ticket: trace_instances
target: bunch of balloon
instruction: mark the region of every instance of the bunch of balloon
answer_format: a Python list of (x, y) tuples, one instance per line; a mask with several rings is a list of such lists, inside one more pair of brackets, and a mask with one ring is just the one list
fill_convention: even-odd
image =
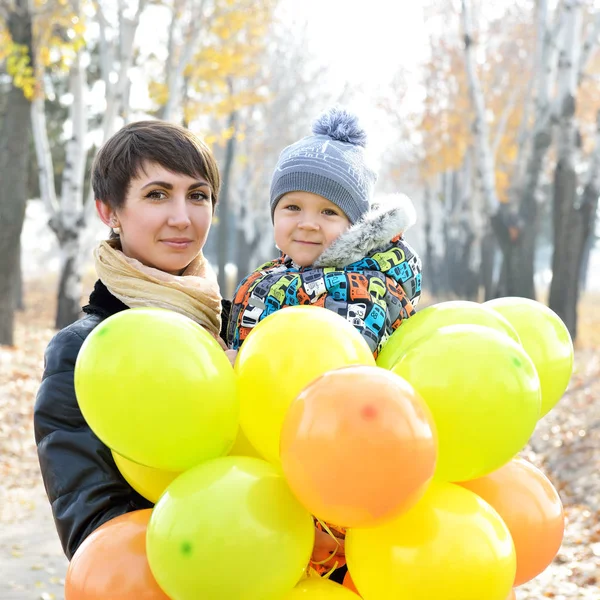
[(434, 479), (423, 497), (411, 508), (392, 520), (373, 527), (350, 528), (346, 541), (346, 554), (349, 571), (347, 586), (354, 586), (365, 600), (396, 596), (420, 600), (435, 598), (439, 600), (502, 600), (515, 597), (513, 588), (538, 575), (551, 563), (561, 544), (565, 526), (560, 496), (546, 477), (532, 465), (515, 457), (528, 441), (539, 419), (557, 403), (567, 386), (573, 365), (573, 349), (569, 333), (559, 317), (539, 302), (518, 298), (506, 298), (481, 305), (469, 302), (445, 302), (424, 309), (407, 321), (393, 334), (377, 359), (377, 364), (404, 378), (421, 396), (431, 412), (438, 435), (438, 458)]
[[(235, 366), (240, 394), (242, 430), (251, 444), (283, 474), (294, 495), (309, 513), (322, 521), (340, 527), (369, 527), (389, 520), (413, 506), (425, 493), (432, 479), (437, 455), (437, 439), (430, 410), (410, 385), (399, 376), (376, 366), (371, 351), (362, 336), (343, 318), (330, 311), (316, 307), (304, 306), (284, 309), (268, 317), (252, 330), (239, 352)], [(298, 584), (289, 597), (331, 598), (348, 596), (350, 592), (337, 584), (309, 579)]]
[(182, 315), (159, 309), (130, 309), (106, 319), (88, 337), (81, 350), (75, 367), (75, 386), (79, 405), (89, 426), (111, 450), (115, 463), (131, 486), (156, 505), (152, 511), (135, 511), (108, 521), (87, 538), (73, 557), (65, 583), (66, 600), (128, 600), (134, 598), (213, 598), (280, 599), (295, 586), (304, 573), (314, 542), (313, 518), (292, 495), (280, 471), (259, 457), (239, 428), (239, 400), (235, 373), (218, 343), (203, 329)]

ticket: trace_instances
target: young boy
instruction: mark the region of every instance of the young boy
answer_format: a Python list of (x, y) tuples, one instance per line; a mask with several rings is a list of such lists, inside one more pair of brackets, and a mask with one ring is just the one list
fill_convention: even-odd
[(340, 108), (331, 108), (313, 124), (313, 134), (282, 150), (272, 179), (270, 199), (275, 241), (282, 254), (279, 258), (263, 265), (243, 280), (234, 295), (228, 326), (227, 336), (230, 347), (237, 350), (255, 325), (270, 314), (284, 307), (310, 304), (327, 308), (349, 320), (362, 335), (376, 356), (391, 333), (413, 313), (421, 291), (421, 261), (402, 236), (415, 219), (414, 207), (406, 196), (394, 196), (379, 204), (372, 203), (376, 174), (366, 163), (364, 151), (366, 137), (355, 116)]

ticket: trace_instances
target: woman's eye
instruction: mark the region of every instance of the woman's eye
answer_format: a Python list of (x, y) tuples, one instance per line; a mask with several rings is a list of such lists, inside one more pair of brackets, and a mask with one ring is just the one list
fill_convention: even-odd
[(166, 198), (166, 195), (163, 191), (159, 190), (154, 190), (152, 191), (146, 195), (146, 199), (147, 198), (154, 200), (161, 200), (165, 198)]
[(202, 192), (194, 192), (190, 194), (190, 199), (197, 202), (204, 202), (202, 201), (208, 200), (208, 196), (204, 193)]

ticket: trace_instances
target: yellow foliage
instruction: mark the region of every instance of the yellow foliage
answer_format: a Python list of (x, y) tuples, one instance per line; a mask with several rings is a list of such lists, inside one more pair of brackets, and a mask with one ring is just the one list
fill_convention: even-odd
[[(504, 15), (488, 24), (487, 36), (494, 42), (487, 44), (478, 39), (477, 51), (479, 59), (478, 74), (484, 93), (490, 133), (490, 145), (495, 143), (498, 130), (503, 120), (507, 123), (497, 142), (495, 179), (497, 194), (501, 202), (507, 202), (509, 189), (518, 156), (518, 134), (522, 119), (527, 86), (531, 74), (527, 68), (527, 58), (532, 55), (535, 38), (534, 20), (521, 18), (517, 15)], [(426, 96), (422, 117), (417, 127), (422, 141), (423, 154), (420, 166), (421, 176), (426, 180), (448, 170), (458, 169), (462, 165), (466, 151), (473, 143), (472, 126), (475, 118), (469, 93), (465, 64), (463, 40), (459, 35), (451, 36), (447, 31), (440, 35), (431, 37), (430, 59), (426, 67), (425, 84)]]
[(14, 86), (23, 90), (23, 93), (27, 99), (32, 100), (35, 91), (36, 81), (33, 69), (30, 62), (30, 58), (27, 46), (10, 42), (8, 48), (8, 55), (6, 59), (6, 68), (8, 75), (12, 77)]
[[(265, 101), (265, 94), (258, 91), (259, 83), (254, 81), (260, 69), (260, 57), (264, 50), (265, 38), (276, 0), (228, 0), (215, 3), (213, 13), (203, 21), (203, 29), (200, 33), (200, 46), (183, 72), (188, 86), (183, 112), (187, 122), (192, 122), (200, 115), (206, 116), (210, 115), (224, 120), (233, 111)], [(159, 106), (164, 105), (168, 98), (168, 90), (165, 85), (155, 81), (150, 84), (151, 98)], [(224, 143), (233, 135), (240, 139), (239, 132), (224, 130), (211, 143)]]
[(12, 40), (10, 33), (1, 19), (0, 22), (0, 64), (9, 56)]

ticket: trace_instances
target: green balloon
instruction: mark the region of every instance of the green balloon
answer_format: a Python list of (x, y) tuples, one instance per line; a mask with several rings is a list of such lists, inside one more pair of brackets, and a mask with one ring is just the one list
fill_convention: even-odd
[(429, 406), (437, 429), (439, 442), (438, 461), (434, 478), (441, 481), (457, 482), (473, 479), (489, 473), (511, 460), (527, 443), (539, 418), (541, 401), (540, 382), (533, 363), (521, 345), (506, 335), (490, 328), (477, 325), (454, 325), (441, 328), (426, 338), (411, 346), (392, 370), (410, 383)]
[(573, 371), (574, 354), (572, 341), (568, 329), (558, 315), (544, 304), (530, 299), (515, 297), (505, 297), (486, 302), (485, 305), (494, 310), (507, 319), (518, 333), (524, 348), (531, 358), (537, 370), (541, 382), (542, 398), (541, 416), (547, 414), (557, 403), (565, 392)]
[(179, 600), (281, 600), (301, 578), (310, 558), (314, 542), (314, 525), (311, 515), (292, 494), (280, 470), (262, 459), (237, 456), (229, 456), (208, 461), (182, 474), (170, 484), (155, 507), (147, 530), (147, 553), (150, 567), (160, 587), (172, 598)]
[(99, 324), (86, 339), (76, 360), (74, 380), (77, 399), (85, 420), (100, 439), (110, 448), (125, 458), (145, 466), (168, 471), (182, 471), (206, 460), (227, 454), (236, 437), (239, 421), (239, 402), (234, 372), (224, 352), (212, 336), (194, 321), (173, 311), (155, 308), (136, 308), (117, 313)]
[(483, 305), (468, 301), (448, 301), (429, 306), (419, 311), (409, 319), (403, 321), (401, 325), (389, 338), (377, 358), (377, 365), (383, 368), (392, 369), (401, 358), (410, 346), (421, 339), (430, 335), (441, 327), (450, 325), (467, 324), (486, 326), (506, 334), (518, 343), (520, 338), (510, 323), (495, 311)]

